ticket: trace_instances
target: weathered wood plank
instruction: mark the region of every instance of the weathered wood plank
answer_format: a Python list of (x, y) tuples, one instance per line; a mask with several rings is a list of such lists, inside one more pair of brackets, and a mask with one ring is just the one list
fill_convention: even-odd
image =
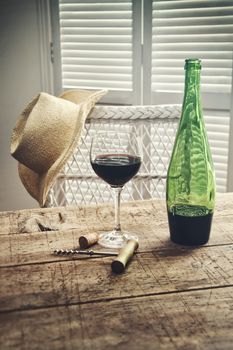
[(165, 249), (158, 251), (137, 254), (123, 275), (114, 275), (110, 269), (111, 258), (85, 259), (69, 261), (64, 258), (57, 258), (57, 262), (51, 263), (9, 267), (1, 268), (0, 301), (0, 310), (26, 309), (30, 308), (88, 302), (107, 299), (112, 299), (133, 296), (147, 295), (204, 288), (215, 286), (226, 286), (233, 285), (233, 245), (225, 246), (191, 249)]
[[(59, 208), (35, 209), (0, 213), (0, 236), (17, 233), (19, 232), (19, 226), (22, 221), (40, 213), (51, 220), (56, 225), (60, 226), (60, 218), (59, 213), (61, 213), (67, 223), (72, 224), (76, 227), (81, 235), (84, 232), (99, 232), (112, 229), (114, 221), (114, 213), (113, 206), (109, 205), (101, 205), (97, 207), (93, 206), (74, 208), (69, 207), (65, 208)], [(165, 201), (161, 200), (150, 201), (138, 201), (122, 204), (122, 225), (125, 229), (137, 232), (141, 239), (140, 246), (141, 251), (153, 249), (162, 244), (169, 239), (169, 233), (166, 212)], [(217, 202), (209, 245), (227, 243), (233, 242), (233, 193), (219, 196)], [(69, 245), (73, 238), (74, 232), (71, 230), (66, 230), (60, 234), (67, 237), (67, 247), (65, 242), (61, 236), (61, 239), (64, 244), (63, 248), (73, 248)], [(59, 245), (58, 233), (48, 232), (47, 236), (50, 242), (55, 239)], [(38, 248), (33, 246), (37, 238), (33, 238), (33, 244), (30, 245), (33, 252)], [(9, 244), (6, 238), (2, 238), (8, 248)], [(42, 237), (35, 233), (38, 238)], [(19, 248), (21, 245), (19, 237)], [(15, 236), (12, 240), (16, 239)]]
[[(56, 249), (69, 249), (78, 248), (78, 239), (80, 235), (88, 233), (91, 230), (70, 230), (66, 231), (40, 232), (30, 234), (8, 235), (1, 235), (1, 243), (0, 266), (4, 266), (21, 264), (45, 262), (54, 261), (55, 257), (51, 253)], [(164, 230), (156, 225), (152, 228), (149, 223), (148, 225), (140, 226), (141, 230), (138, 234), (140, 247), (139, 248), (139, 252), (155, 251), (168, 248), (173, 249), (181, 249), (186, 250), (186, 248), (174, 244), (170, 241), (168, 229)], [(219, 221), (219, 228), (218, 232), (213, 228), (212, 236), (206, 247), (209, 246), (221, 244), (231, 244), (233, 241), (233, 221), (232, 224), (226, 219), (223, 225)], [(99, 250), (104, 249), (97, 245), (92, 247), (92, 249)], [(100, 232), (97, 230), (93, 230), (91, 232)]]
[[(79, 235), (89, 232), (100, 232), (103, 230), (108, 230), (112, 228), (114, 213), (112, 207), (106, 206), (95, 207), (94, 206), (84, 208), (63, 208), (63, 215), (69, 223), (76, 223), (77, 229), (61, 231), (39, 232), (27, 234), (14, 234), (16, 227), (21, 219), (18, 218), (23, 215), (23, 218), (30, 217), (35, 210), (16, 212), (10, 212), (11, 216), (2, 213), (0, 223), (2, 223), (0, 266), (12, 264), (13, 265), (25, 263), (48, 261), (54, 260), (50, 253), (57, 248), (62, 248), (66, 249), (77, 247)], [(122, 213), (122, 225), (130, 231), (134, 231), (138, 233), (140, 246), (139, 251), (143, 252), (163, 249), (164, 246), (174, 248), (175, 246), (170, 241), (164, 201), (145, 201), (143, 202), (132, 202), (123, 206)], [(233, 202), (232, 195), (223, 195), (225, 200), (219, 200), (214, 218), (210, 241), (208, 245), (228, 244), (233, 242)], [(36, 209), (36, 211), (41, 211), (45, 215), (52, 215), (55, 223), (59, 221), (59, 211), (56, 207), (49, 209)], [(10, 226), (6, 223), (9, 218)], [(98, 246), (94, 249), (101, 249)]]
[(178, 350), (231, 350), (233, 339), (233, 287), (172, 294), (112, 301), (93, 304), (86, 304), (10, 313), (1, 315), (1, 326), (0, 331), (1, 349), (8, 350), (23, 349), (38, 350), (42, 349), (65, 350), (75, 349), (94, 350), (107, 350), (111, 349), (124, 350)]
[[(40, 214), (45, 217), (51, 219), (54, 224), (61, 225), (59, 213), (64, 216), (65, 222), (72, 223), (78, 228), (83, 229), (91, 228), (94, 224), (98, 226), (99, 224), (99, 230), (108, 230), (112, 228), (114, 224), (114, 207), (110, 203), (97, 206), (93, 205), (80, 207), (43, 208), (23, 210), (19, 211), (5, 212), (0, 212), (0, 234), (10, 234), (19, 233), (20, 223), (30, 218), (34, 215)], [(125, 203), (122, 203), (122, 222), (142, 221), (141, 218), (146, 214), (153, 217), (158, 215), (166, 221), (166, 215), (164, 215), (164, 211), (165, 205), (164, 201), (157, 200), (159, 201), (137, 201)]]

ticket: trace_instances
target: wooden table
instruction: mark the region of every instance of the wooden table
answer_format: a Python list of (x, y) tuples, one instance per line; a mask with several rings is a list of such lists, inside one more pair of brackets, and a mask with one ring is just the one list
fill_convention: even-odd
[[(0, 271), (1, 275), (0, 292), (1, 325), (0, 330), (0, 349), (63, 349), (130, 349), (180, 349), (184, 350), (203, 349), (233, 349), (233, 194), (225, 194), (218, 197), (210, 241), (208, 245), (194, 249), (178, 246), (170, 242), (164, 201), (159, 200), (128, 203), (122, 204), (122, 225), (127, 229), (137, 231), (140, 237), (140, 248), (125, 272), (120, 275), (113, 275), (110, 266), (112, 258), (77, 258), (52, 256), (51, 252), (56, 248), (72, 248), (77, 246), (78, 236), (84, 233), (112, 229), (114, 212), (112, 206), (37, 209), (0, 213)], [(61, 217), (60, 212), (68, 222), (76, 224), (79, 234), (75, 229), (45, 232), (18, 233), (20, 222), (38, 213), (58, 223)]]

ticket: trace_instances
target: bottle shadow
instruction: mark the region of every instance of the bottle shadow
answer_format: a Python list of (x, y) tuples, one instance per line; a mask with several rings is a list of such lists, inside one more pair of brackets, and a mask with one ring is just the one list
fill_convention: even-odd
[(155, 247), (152, 251), (152, 254), (156, 256), (165, 257), (184, 256), (192, 254), (195, 251), (201, 248), (203, 246), (186, 246), (177, 244), (173, 242), (168, 238), (165, 240), (160, 242), (160, 244)]

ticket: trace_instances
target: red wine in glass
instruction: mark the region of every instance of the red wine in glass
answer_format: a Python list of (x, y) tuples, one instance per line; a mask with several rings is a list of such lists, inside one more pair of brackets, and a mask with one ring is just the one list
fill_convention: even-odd
[(137, 174), (141, 164), (141, 159), (140, 157), (127, 154), (108, 154), (104, 155), (102, 154), (97, 156), (91, 162), (92, 167), (96, 174), (105, 181), (112, 187), (121, 187), (133, 177)]

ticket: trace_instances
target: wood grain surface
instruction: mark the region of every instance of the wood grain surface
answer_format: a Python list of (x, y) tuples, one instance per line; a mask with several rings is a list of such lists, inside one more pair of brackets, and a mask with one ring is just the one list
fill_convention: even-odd
[[(0, 349), (134, 349), (179, 349), (184, 350), (203, 349), (233, 349), (233, 194), (218, 195), (210, 240), (207, 245), (195, 248), (178, 246), (170, 242), (164, 201), (160, 200), (138, 201), (122, 204), (122, 226), (139, 234), (140, 249), (123, 274), (115, 275), (110, 271), (112, 258), (68, 257), (59, 257), (51, 254), (54, 249), (78, 247), (78, 237), (84, 233), (111, 229), (114, 221), (114, 211), (112, 205), (90, 206), (77, 208), (59, 208), (37, 209), (0, 213), (0, 244), (1, 248), (0, 261)], [(20, 224), (34, 215), (42, 215), (58, 226), (61, 221), (72, 224), (74, 228), (65, 230), (25, 233), (19, 233)], [(94, 249), (103, 249), (97, 245)]]

